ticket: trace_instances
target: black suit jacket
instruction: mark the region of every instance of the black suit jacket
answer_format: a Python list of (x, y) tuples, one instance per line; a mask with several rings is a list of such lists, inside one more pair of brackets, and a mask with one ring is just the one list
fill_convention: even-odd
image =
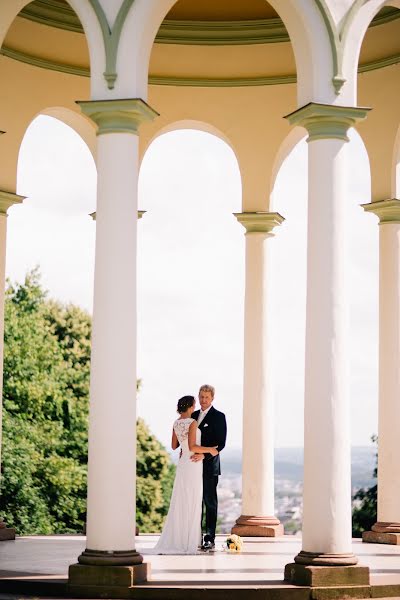
[[(225, 447), (227, 431), (226, 420), (225, 415), (211, 406), (206, 416), (200, 424), (199, 428), (201, 432), (201, 445), (211, 447), (216, 445), (219, 453)], [(210, 454), (206, 454), (203, 463), (203, 476), (208, 477), (221, 475), (220, 462), (220, 458), (219, 454), (214, 457)], [(200, 411), (199, 410), (192, 412), (192, 418), (197, 421)]]

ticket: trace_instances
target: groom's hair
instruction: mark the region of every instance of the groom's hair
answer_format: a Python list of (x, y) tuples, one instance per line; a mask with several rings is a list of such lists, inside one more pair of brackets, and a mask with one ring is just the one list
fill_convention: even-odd
[(199, 390), (199, 394), (202, 392), (210, 392), (213, 399), (215, 394), (215, 389), (213, 386), (206, 384), (205, 384), (201, 386)]

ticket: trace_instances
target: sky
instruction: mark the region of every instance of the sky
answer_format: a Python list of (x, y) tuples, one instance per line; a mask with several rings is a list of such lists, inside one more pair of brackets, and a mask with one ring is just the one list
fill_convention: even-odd
[[(225, 142), (207, 133), (180, 129), (157, 138), (148, 149), (141, 167), (139, 183), (139, 209), (148, 211), (138, 223), (138, 376), (142, 381), (138, 402), (138, 412), (164, 444), (168, 446), (178, 398), (186, 394), (196, 395), (200, 384), (209, 383), (216, 387), (215, 406), (227, 414), (229, 447), (239, 448), (242, 443), (243, 320), (244, 302), (244, 230), (231, 213), (241, 211), (241, 181), (235, 155)], [(89, 214), (96, 210), (96, 168), (88, 148), (73, 130), (51, 117), (40, 116), (28, 128), (20, 150), (17, 193), (28, 197), (23, 204), (9, 209), (7, 247), (7, 277), (21, 282), (27, 271), (39, 264), (43, 283), (50, 296), (67, 303), (71, 302), (91, 311), (93, 288), (95, 225)], [(274, 195), (274, 208), (287, 219), (271, 242), (274, 261), (272, 301), (275, 318), (273, 324), (273, 365), (275, 376), (275, 446), (280, 447), (303, 446), (303, 417), (307, 202), (307, 144), (302, 140), (285, 161), (278, 175)], [(361, 209), (360, 204), (370, 201), (369, 167), (367, 155), (358, 134), (352, 130), (348, 146), (347, 224), (349, 231), (347, 271), (350, 317), (349, 326), (350, 398), (353, 445), (368, 445), (372, 434), (377, 433), (378, 232), (377, 219)]]

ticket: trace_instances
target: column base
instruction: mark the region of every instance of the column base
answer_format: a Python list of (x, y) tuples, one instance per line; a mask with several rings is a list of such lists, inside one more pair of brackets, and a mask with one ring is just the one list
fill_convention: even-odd
[(232, 534), (236, 534), (245, 537), (278, 537), (284, 535), (284, 527), (276, 517), (261, 517), (241, 515), (237, 520), (231, 531)]
[(11, 528), (7, 527), (6, 523), (1, 519), (0, 520), (0, 541), (15, 540), (16, 534), (15, 528)]
[[(291, 563), (285, 566), (284, 580), (292, 584), (313, 587), (342, 587), (353, 586), (357, 590), (357, 594), (362, 593), (364, 587), (370, 594), (369, 567), (359, 566), (320, 566)], [(356, 595), (354, 597), (361, 598), (370, 596)]]
[(113, 552), (104, 552), (87, 549), (78, 557), (79, 563), (69, 566), (68, 592), (71, 596), (81, 598), (128, 598), (132, 596), (132, 590), (136, 585), (147, 581), (150, 576), (150, 563), (142, 563), (143, 557), (135, 551)]
[(371, 531), (363, 532), (362, 537), (363, 542), (370, 543), (375, 543), (396, 545), (400, 545), (400, 523), (396, 522), (377, 522), (372, 526)]

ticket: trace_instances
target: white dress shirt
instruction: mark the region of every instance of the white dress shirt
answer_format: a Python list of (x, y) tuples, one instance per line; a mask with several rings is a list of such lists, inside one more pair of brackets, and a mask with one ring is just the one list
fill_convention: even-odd
[(199, 426), (209, 411), (211, 407), (211, 406), (204, 411), (203, 412), (200, 408), (200, 412), (197, 421), (197, 425)]

